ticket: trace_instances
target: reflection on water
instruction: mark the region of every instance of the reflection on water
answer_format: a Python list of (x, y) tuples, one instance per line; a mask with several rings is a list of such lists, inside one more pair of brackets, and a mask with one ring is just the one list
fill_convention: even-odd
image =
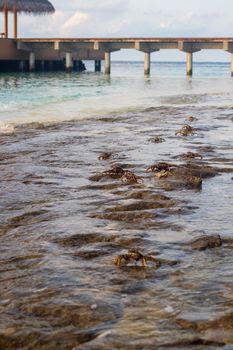
[[(232, 105), (225, 105), (227, 97), (204, 95), (189, 92), (188, 103), (182, 103), (182, 91), (177, 90), (169, 101), (165, 92), (159, 107), (143, 88), (142, 99), (146, 98), (146, 107), (125, 109), (121, 112), (98, 114), (91, 118), (47, 124), (41, 119), (27, 124), (33, 110), (24, 109), (25, 121), (17, 125), (14, 132), (0, 135), (0, 170), (1, 174), (0, 197), (0, 243), (1, 247), (0, 270), (0, 349), (152, 349), (156, 348), (163, 349), (233, 349), (233, 294), (232, 251), (233, 247), (232, 224), (232, 178), (233, 164), (232, 141)], [(193, 164), (200, 169), (202, 188), (191, 188), (165, 178), (159, 178), (145, 170), (151, 165), (163, 161), (176, 165)], [(158, 269), (152, 262), (146, 269), (135, 263), (118, 267), (114, 265), (114, 257), (133, 248), (157, 257), (162, 263)], [(119, 178), (101, 177), (98, 182), (89, 179), (110, 168), (114, 162), (142, 177), (138, 184), (125, 184)], [(214, 235), (220, 234), (224, 242), (221, 247), (203, 251), (193, 250), (188, 242), (204, 234)], [(194, 135), (186, 137), (175, 136), (175, 132), (188, 122), (195, 130)], [(188, 152), (194, 152), (203, 157), (186, 162), (177, 156)], [(18, 83), (24, 88), (31, 81), (23, 77), (14, 85), (9, 79), (8, 86), (18, 91)], [(74, 78), (69, 82), (64, 79), (62, 91), (66, 94), (74, 82)], [(112, 90), (115, 83), (111, 81), (109, 87), (103, 84), (113, 104)], [(99, 160), (97, 156), (106, 151), (112, 153), (108, 160)], [(46, 114), (46, 107), (41, 102), (39, 114)], [(89, 90), (103, 88), (96, 86), (95, 77)], [(38, 79), (38, 91), (43, 89), (42, 81)], [(164, 138), (162, 143), (153, 142), (157, 137)], [(136, 83), (145, 86), (142, 77)], [(190, 122), (187, 118), (191, 116), (198, 118)], [(80, 95), (84, 94), (85, 88), (80, 88)], [(72, 105), (79, 107), (78, 102), (72, 101)], [(56, 84), (51, 77), (51, 86)], [(89, 102), (93, 102), (90, 91)], [(153, 89), (153, 81), (148, 89)], [(156, 82), (162, 86), (162, 80)], [(195, 80), (194, 85), (201, 83)]]

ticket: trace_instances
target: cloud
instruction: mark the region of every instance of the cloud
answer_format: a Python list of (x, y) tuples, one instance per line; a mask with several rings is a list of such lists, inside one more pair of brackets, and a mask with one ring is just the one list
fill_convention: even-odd
[(65, 22), (63, 25), (63, 29), (70, 29), (81, 26), (85, 24), (89, 23), (91, 17), (90, 14), (83, 12), (77, 11), (76, 13), (67, 20)]

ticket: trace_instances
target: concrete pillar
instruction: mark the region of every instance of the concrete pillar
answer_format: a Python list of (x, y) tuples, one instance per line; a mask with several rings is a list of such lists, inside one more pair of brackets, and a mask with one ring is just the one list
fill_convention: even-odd
[(53, 62), (51, 59), (49, 62), (49, 71), (53, 71)]
[(29, 71), (31, 72), (35, 71), (35, 54), (34, 52), (30, 52), (29, 57)]
[(101, 72), (101, 60), (95, 60), (95, 72)]
[(233, 78), (233, 53), (231, 53), (231, 75)]
[(41, 71), (44, 72), (45, 68), (45, 61), (43, 60), (41, 60), (40, 67)]
[(8, 38), (8, 10), (5, 6), (4, 11), (4, 32), (5, 36), (3, 37)]
[(18, 23), (17, 24), (18, 20), (17, 15), (17, 11), (15, 7), (13, 13), (14, 11), (14, 38), (17, 39), (18, 33), (17, 29)]
[(151, 53), (147, 52), (145, 52), (144, 57), (144, 75), (150, 75), (150, 69), (151, 57)]
[(73, 66), (72, 53), (70, 52), (66, 52), (66, 62), (65, 60), (66, 68), (66, 72), (70, 73), (71, 71), (72, 73)]
[(188, 76), (192, 76), (193, 72), (193, 53), (191, 53), (187, 52), (186, 55), (186, 73)]
[(105, 73), (106, 75), (110, 75), (111, 71), (111, 53), (109, 52), (105, 52)]
[(19, 63), (19, 70), (20, 72), (24, 72), (25, 71), (25, 67), (26, 65), (24, 60), (20, 60)]

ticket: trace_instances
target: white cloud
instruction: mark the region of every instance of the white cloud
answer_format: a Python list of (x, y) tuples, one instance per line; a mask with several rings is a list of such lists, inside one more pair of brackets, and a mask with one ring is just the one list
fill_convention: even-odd
[(63, 29), (71, 29), (76, 27), (81, 26), (89, 22), (91, 16), (87, 13), (82, 12), (78, 11), (76, 13), (67, 20), (65, 22), (63, 25)]

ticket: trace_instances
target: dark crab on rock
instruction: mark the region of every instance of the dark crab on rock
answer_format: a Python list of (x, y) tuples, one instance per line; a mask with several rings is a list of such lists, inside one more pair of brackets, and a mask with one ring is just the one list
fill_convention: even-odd
[(164, 162), (161, 162), (154, 164), (151, 166), (147, 168), (147, 172), (157, 172), (166, 171), (170, 171), (174, 166), (175, 165)]
[(135, 175), (135, 174), (130, 171), (125, 171), (123, 175), (121, 176), (121, 180), (122, 182), (131, 184), (138, 183), (138, 181), (140, 178), (140, 177)]
[(151, 262), (155, 263), (156, 267), (160, 267), (161, 262), (154, 257), (150, 255), (144, 255), (138, 251), (134, 249), (130, 249), (127, 254), (119, 255), (115, 257), (115, 265), (119, 266), (124, 265), (126, 265), (131, 262), (131, 261), (136, 262), (140, 261), (142, 266), (145, 267), (147, 267), (147, 262), (149, 261), (153, 261)]
[(194, 134), (195, 129), (189, 125), (184, 125), (181, 129), (176, 132), (175, 135), (184, 136), (189, 136)]

